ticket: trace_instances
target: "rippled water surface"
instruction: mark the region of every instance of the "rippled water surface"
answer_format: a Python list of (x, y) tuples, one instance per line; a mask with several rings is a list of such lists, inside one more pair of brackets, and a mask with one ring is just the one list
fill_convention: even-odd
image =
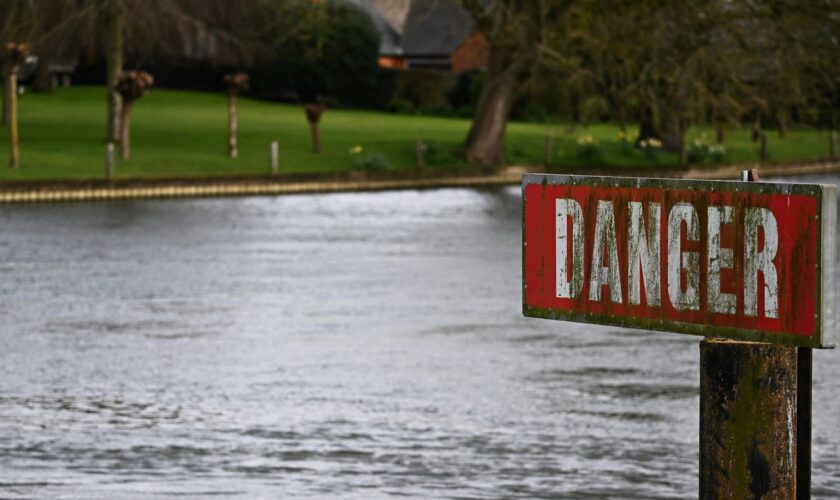
[[(0, 497), (102, 498), (221, 497), (260, 498), (377, 498), (393, 496), (424, 498), (683, 498), (696, 496), (698, 451), (698, 337), (523, 319), (520, 312), (520, 200), (518, 187), (491, 191), (451, 190), (257, 198), (1, 207), (0, 221)], [(817, 351), (814, 360), (814, 494), (825, 498), (840, 496), (840, 372), (837, 351)]]

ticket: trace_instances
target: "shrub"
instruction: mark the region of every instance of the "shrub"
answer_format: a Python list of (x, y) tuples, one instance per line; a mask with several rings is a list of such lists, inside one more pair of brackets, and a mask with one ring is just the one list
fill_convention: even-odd
[(394, 170), (394, 166), (390, 158), (385, 153), (379, 152), (364, 153), (360, 152), (353, 160), (353, 167), (356, 169), (370, 171), (389, 171)]
[(661, 141), (655, 138), (642, 139), (638, 144), (643, 151), (647, 159), (656, 164), (659, 160), (659, 156), (663, 145)]
[(585, 135), (577, 138), (576, 142), (578, 146), (577, 155), (577, 159), (587, 162), (599, 162), (603, 160), (604, 153), (603, 149), (591, 135)]
[(686, 152), (686, 158), (689, 163), (702, 163), (709, 159), (714, 163), (719, 163), (723, 160), (726, 150), (722, 144), (711, 144), (707, 141), (705, 133), (691, 143)]
[(402, 99), (396, 98), (388, 101), (386, 105), (386, 110), (393, 113), (402, 114), (411, 114), (415, 113), (415, 109), (413, 103), (406, 99)]
[(432, 166), (451, 165), (456, 162), (456, 157), (451, 149), (441, 144), (437, 141), (432, 140), (424, 142), (424, 160), (427, 165)]
[(609, 106), (606, 100), (600, 97), (589, 97), (582, 103), (580, 111), (582, 121), (588, 123), (601, 121), (608, 117), (609, 111)]
[(726, 153), (726, 147), (722, 144), (713, 144), (715, 145), (710, 145), (708, 149), (711, 160), (715, 163), (721, 163), (723, 160)]

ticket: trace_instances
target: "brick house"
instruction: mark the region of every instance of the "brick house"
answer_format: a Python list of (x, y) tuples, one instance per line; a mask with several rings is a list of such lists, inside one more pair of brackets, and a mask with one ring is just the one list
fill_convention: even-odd
[(462, 8), (459, 0), (351, 0), (370, 14), (381, 35), (379, 64), (383, 67), (405, 70), (421, 70), (455, 74), (486, 68), (489, 51), (486, 39), (477, 29), (470, 15)]

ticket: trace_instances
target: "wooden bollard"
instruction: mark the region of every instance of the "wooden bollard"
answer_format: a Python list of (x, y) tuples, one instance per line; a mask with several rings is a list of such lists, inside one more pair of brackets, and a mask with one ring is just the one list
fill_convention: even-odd
[(105, 157), (106, 169), (106, 178), (111, 179), (114, 173), (115, 153), (115, 147), (113, 142), (108, 142), (106, 145), (106, 153)]
[(769, 156), (768, 148), (767, 135), (762, 131), (759, 138), (760, 142), (760, 159), (763, 161), (768, 160)]
[[(812, 349), (759, 343), (710, 339), (705, 339), (700, 346), (700, 498), (794, 498), (801, 499), (810, 498), (811, 452), (811, 399)], [(759, 181), (757, 168), (742, 172), (742, 181)], [(762, 153), (766, 153), (766, 135), (761, 133)]]
[(700, 498), (757, 498), (797, 498), (797, 365), (797, 348), (768, 344), (707, 339), (700, 344)]
[(425, 155), (426, 145), (420, 137), (417, 137), (415, 141), (415, 161), (416, 169), (420, 170), (425, 167)]
[(277, 174), (279, 167), (279, 146), (278, 141), (272, 141), (270, 145), (270, 158), (271, 174)]
[(550, 134), (545, 136), (544, 141), (544, 166), (549, 167), (553, 164), (554, 148), (554, 137)]

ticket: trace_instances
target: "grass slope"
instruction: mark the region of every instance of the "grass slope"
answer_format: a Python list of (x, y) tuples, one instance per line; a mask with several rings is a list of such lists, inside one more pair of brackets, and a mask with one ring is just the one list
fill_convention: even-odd
[[(227, 124), (225, 95), (153, 89), (151, 94), (136, 104), (132, 121), (132, 160), (117, 162), (117, 177), (150, 177), (267, 174), (269, 169), (268, 150), (271, 140), (280, 141), (280, 172), (339, 172), (360, 168), (350, 149), (362, 145), (363, 155), (383, 153), (396, 168), (414, 168), (414, 138), (436, 143), (441, 165), (433, 167), (443, 169), (461, 166), (458, 153), (469, 126), (469, 120), (419, 116), (398, 115), (352, 110), (328, 110), (321, 121), (323, 154), (312, 154), (308, 128), (301, 106), (297, 106), (240, 99), (240, 157), (233, 161), (226, 156)], [(48, 94), (27, 93), (20, 98), (21, 169), (0, 168), (0, 179), (102, 178), (104, 174), (105, 93), (101, 87), (75, 87)], [(665, 166), (677, 163), (674, 155), (660, 153), (655, 161), (636, 148), (621, 145), (615, 125), (600, 124), (569, 131), (566, 125), (511, 123), (508, 128), (506, 147), (509, 162), (513, 164), (538, 164), (543, 162), (544, 136), (552, 133), (556, 138), (555, 163), (562, 165), (605, 164), (621, 168), (655, 164)], [(773, 161), (812, 160), (828, 155), (828, 134), (820, 131), (793, 130), (784, 141), (770, 134), (770, 154)], [(749, 130), (729, 130), (724, 163), (748, 162), (757, 160), (757, 145), (749, 140)], [(577, 138), (592, 135), (602, 154), (595, 158), (581, 159)], [(7, 131), (0, 128), (0, 158), (4, 163), (8, 155)], [(691, 130), (689, 140), (705, 135), (711, 137), (710, 130)]]

